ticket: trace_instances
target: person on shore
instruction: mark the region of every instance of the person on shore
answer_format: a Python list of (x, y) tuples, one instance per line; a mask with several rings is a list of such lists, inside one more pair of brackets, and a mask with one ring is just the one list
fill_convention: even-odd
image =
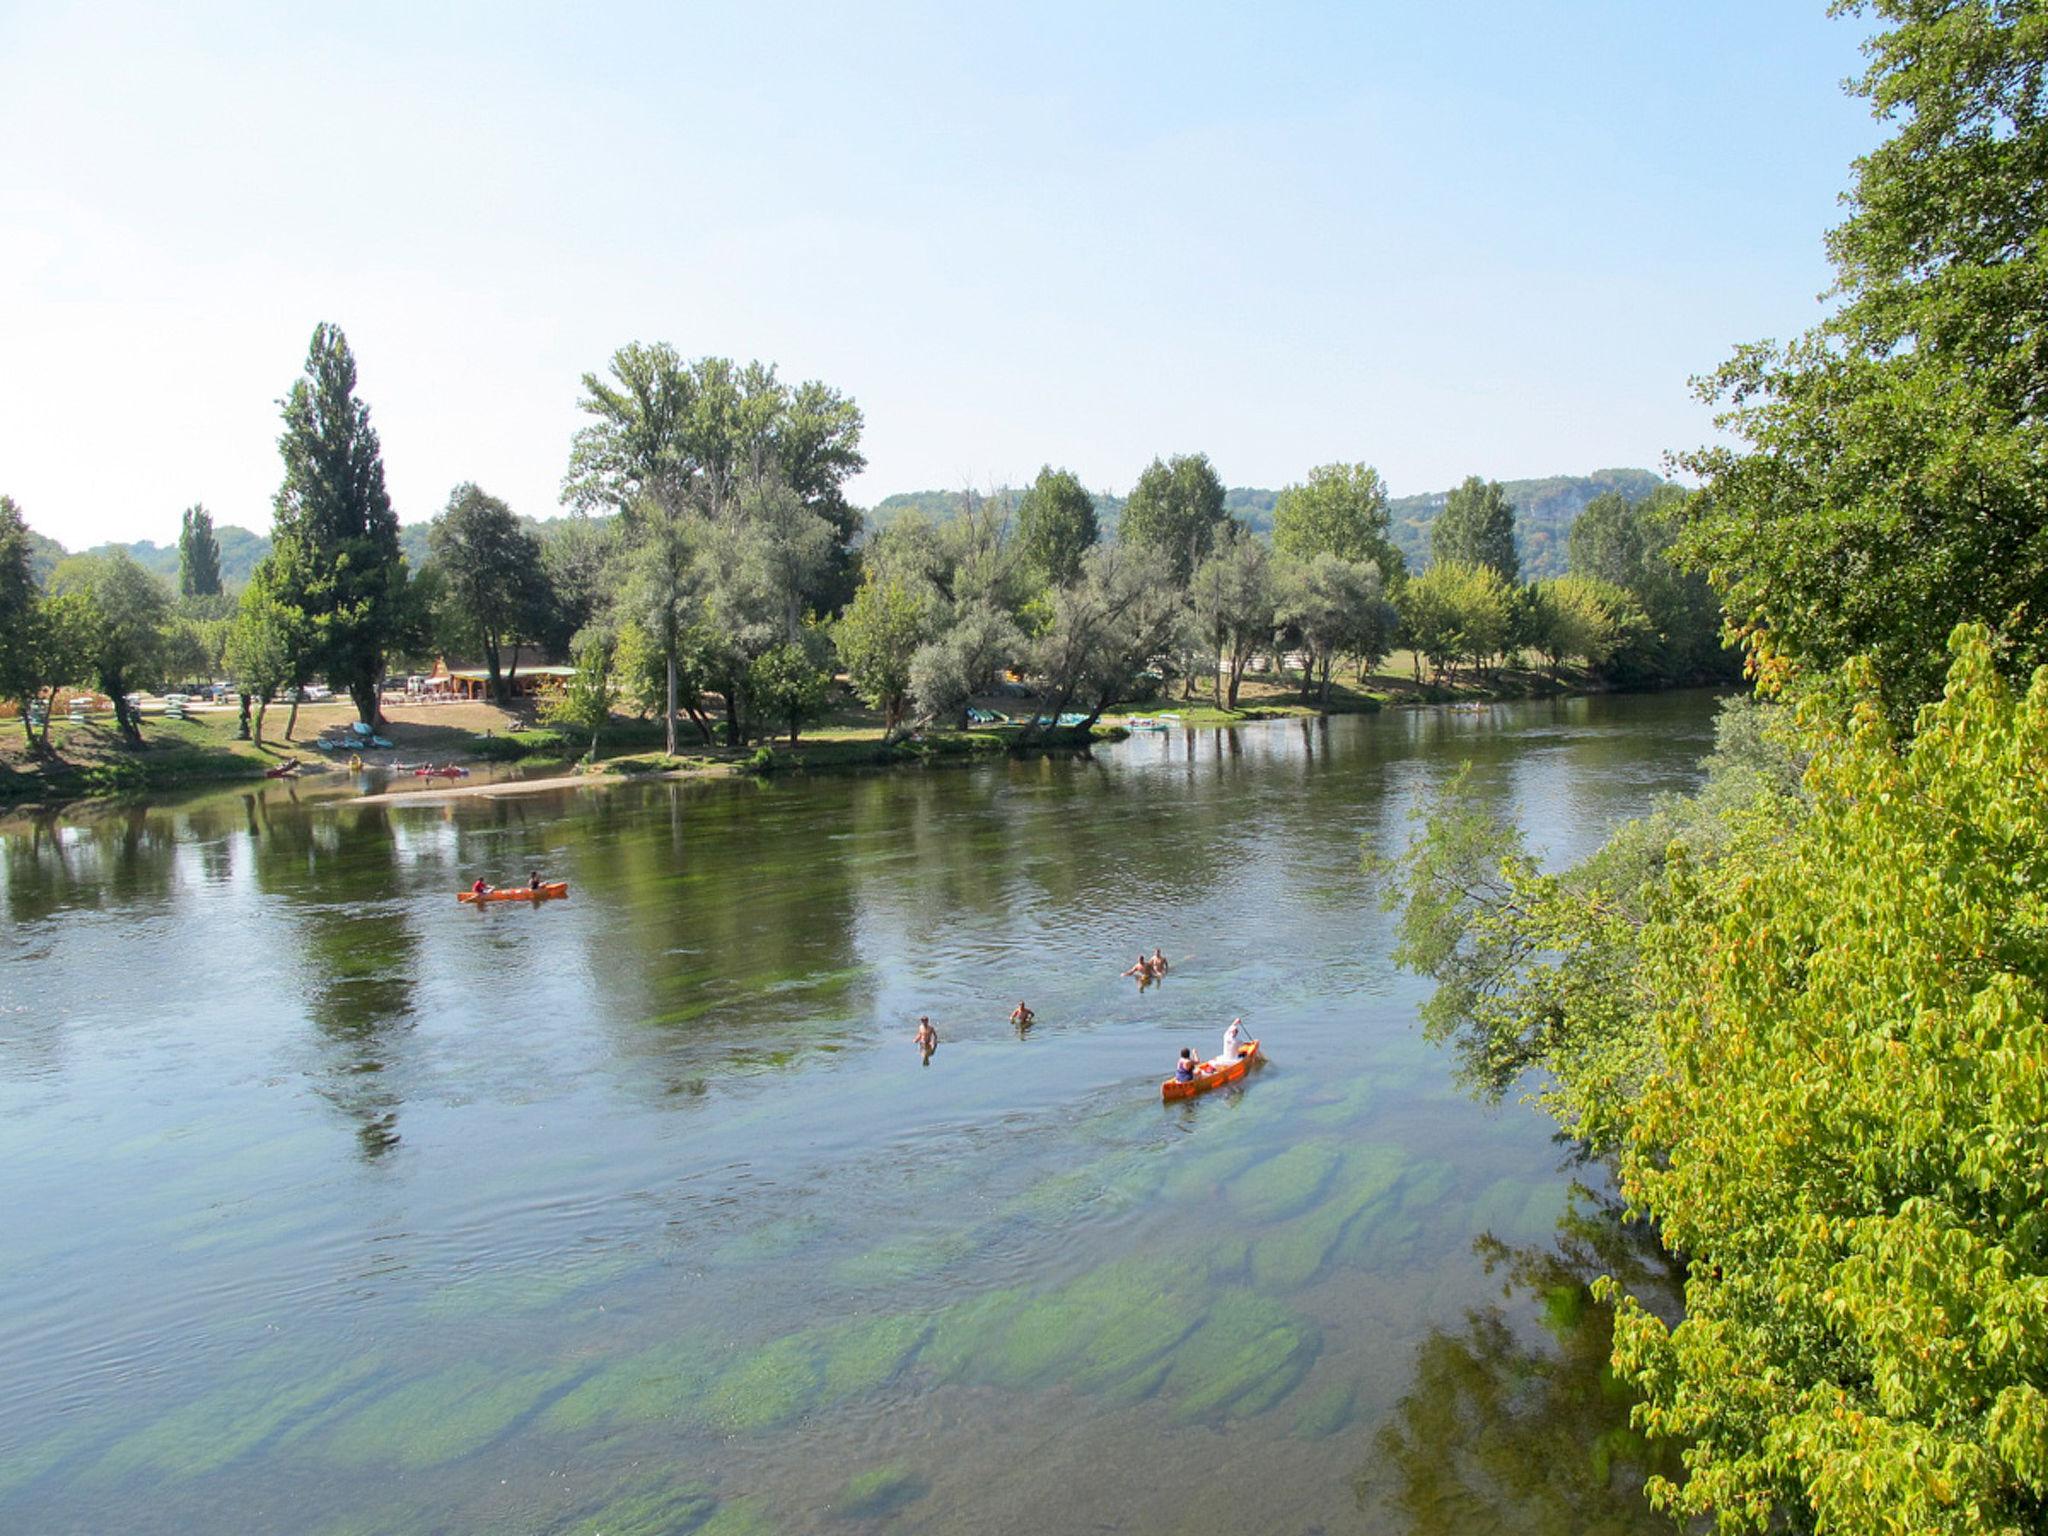
[(1010, 1021), (1020, 1034), (1028, 1030), (1035, 1021), (1035, 1012), (1021, 999), (1010, 1016)]
[(1175, 1082), (1183, 1084), (1193, 1082), (1199, 1064), (1194, 1060), (1191, 1048), (1183, 1048), (1175, 1067)]
[(1242, 1017), (1233, 1019), (1226, 1031), (1224, 1038), (1224, 1048), (1221, 1060), (1226, 1065), (1237, 1060), (1247, 1039), (1243, 1026)]
[(1167, 972), (1169, 968), (1168, 960), (1156, 945), (1149, 964), (1152, 975), (1155, 980), (1162, 978)]

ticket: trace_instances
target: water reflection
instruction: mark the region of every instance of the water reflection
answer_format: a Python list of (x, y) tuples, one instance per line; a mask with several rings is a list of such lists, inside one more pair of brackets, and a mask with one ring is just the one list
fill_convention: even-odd
[[(1506, 1303), (1469, 1310), (1461, 1328), (1433, 1330), (1417, 1351), (1412, 1385), (1374, 1438), (1372, 1455), (1354, 1479), (1359, 1505), (1413, 1536), (1461, 1536), (1474, 1531), (1509, 1531), (1574, 1536), (1670, 1531), (1670, 1521), (1652, 1512), (1642, 1492), (1647, 1476), (1679, 1473), (1676, 1447), (1648, 1441), (1629, 1425), (1633, 1396), (1610, 1369), (1612, 1308), (1591, 1296), (1591, 1283), (1613, 1274), (1634, 1294), (1667, 1316), (1675, 1315), (1683, 1285), (1646, 1223), (1627, 1220), (1617, 1198), (1576, 1182), (1554, 1242), (1514, 1247), (1485, 1234), (1474, 1245), (1489, 1275), (1500, 1274)], [(1541, 1327), (1533, 1331), (1517, 1319), (1534, 1309)]]

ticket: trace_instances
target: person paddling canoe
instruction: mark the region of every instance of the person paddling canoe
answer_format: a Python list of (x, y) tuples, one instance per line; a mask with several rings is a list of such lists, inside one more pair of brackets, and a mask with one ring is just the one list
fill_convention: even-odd
[(483, 878), (479, 877), (473, 884), (471, 891), (473, 896), (480, 899), (491, 892), (492, 888)]
[(1237, 1059), (1246, 1040), (1242, 1017), (1233, 1019), (1225, 1032), (1223, 1053), (1220, 1060), (1224, 1065)]
[(1191, 1048), (1183, 1048), (1175, 1067), (1175, 1082), (1186, 1083), (1192, 1082), (1202, 1064), (1195, 1061)]

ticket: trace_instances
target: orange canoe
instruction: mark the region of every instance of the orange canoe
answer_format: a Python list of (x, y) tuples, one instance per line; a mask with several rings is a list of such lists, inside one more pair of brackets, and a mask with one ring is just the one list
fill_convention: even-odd
[(1213, 1062), (1203, 1064), (1191, 1081), (1184, 1083), (1169, 1079), (1161, 1084), (1162, 1102), (1169, 1102), (1193, 1097), (1228, 1083), (1241, 1080), (1255, 1061), (1259, 1060), (1259, 1041), (1255, 1039), (1240, 1046), (1238, 1060), (1219, 1067)]
[(494, 888), (480, 895), (472, 891), (458, 892), (458, 900), (469, 903), (514, 900), (535, 900), (561, 898), (568, 896), (568, 886), (566, 882), (549, 882), (535, 888), (520, 886)]

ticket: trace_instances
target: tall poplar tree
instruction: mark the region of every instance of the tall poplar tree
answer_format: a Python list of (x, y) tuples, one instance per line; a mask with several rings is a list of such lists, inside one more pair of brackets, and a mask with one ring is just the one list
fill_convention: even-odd
[(1141, 474), (1125, 504), (1119, 523), (1119, 539), (1126, 544), (1155, 551), (1168, 564), (1174, 586), (1184, 588), (1215, 548), (1219, 532), (1229, 523), (1223, 484), (1205, 454), (1178, 455), (1165, 462), (1155, 458)]
[(216, 596), (222, 591), (219, 545), (214, 534), (211, 514), (200, 504), (194, 504), (182, 513), (179, 543), (179, 591), (181, 597)]
[(1519, 561), (1514, 540), (1514, 509), (1500, 483), (1471, 476), (1450, 492), (1444, 509), (1431, 529), (1431, 549), (1433, 561), (1489, 566), (1511, 584), (1519, 580)]
[(313, 335), (304, 371), (282, 403), (284, 430), (279, 441), (285, 476), (276, 497), (272, 561), (278, 599), (305, 615), (311, 640), (312, 668), (349, 693), (364, 723), (378, 723), (378, 684), (387, 651), (400, 642), (407, 618), (405, 561), (400, 551), (397, 519), (387, 494), (379, 444), (367, 407), (355, 397), (356, 367), (341, 329), (322, 322)]

